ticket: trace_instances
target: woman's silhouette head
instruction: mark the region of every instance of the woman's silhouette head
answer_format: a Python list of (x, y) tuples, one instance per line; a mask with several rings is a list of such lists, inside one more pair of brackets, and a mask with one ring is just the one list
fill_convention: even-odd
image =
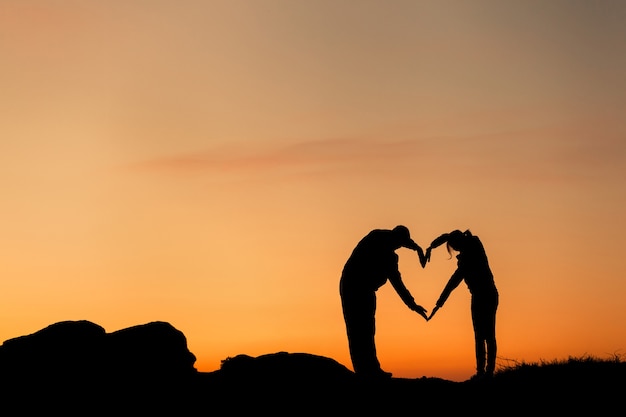
[(449, 254), (452, 255), (452, 250), (459, 252), (463, 250), (466, 239), (472, 235), (469, 229), (464, 232), (459, 230), (455, 230), (449, 233), (447, 238), (446, 247)]

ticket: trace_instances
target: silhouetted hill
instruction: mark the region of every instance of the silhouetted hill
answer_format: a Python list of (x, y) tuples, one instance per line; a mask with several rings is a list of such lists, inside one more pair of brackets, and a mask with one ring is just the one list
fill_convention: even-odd
[(492, 380), (477, 382), (455, 382), (437, 378), (393, 379), (376, 381), (361, 380), (347, 368), (330, 358), (304, 353), (279, 352), (253, 357), (243, 354), (223, 359), (220, 369), (212, 372), (199, 372), (194, 368), (195, 356), (188, 350), (185, 335), (166, 322), (153, 322), (107, 334), (102, 327), (87, 321), (68, 321), (51, 325), (35, 333), (5, 341), (0, 348), (0, 372), (3, 415), (33, 415), (59, 413), (65, 415), (240, 415), (251, 412), (278, 415), (299, 415), (351, 413), (380, 413), (392, 415), (425, 413), (443, 415), (473, 412), (489, 415), (513, 414), (530, 412), (536, 415), (590, 412), (596, 415), (623, 413), (626, 382), (626, 364), (618, 357), (608, 360), (585, 358), (537, 364), (521, 364), (498, 371)]

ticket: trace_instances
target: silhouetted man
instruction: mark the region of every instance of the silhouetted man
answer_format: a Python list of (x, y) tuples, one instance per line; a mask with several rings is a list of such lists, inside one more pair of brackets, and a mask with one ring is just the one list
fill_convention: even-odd
[(375, 343), (375, 327), (376, 291), (389, 280), (400, 297), (409, 308), (427, 319), (426, 310), (421, 306), (416, 304), (413, 297), (404, 284), (399, 271), (397, 249), (404, 247), (417, 251), (422, 267), (427, 263), (422, 250), (411, 238), (409, 231), (405, 226), (400, 225), (391, 230), (377, 229), (367, 234), (357, 245), (344, 266), (340, 282), (340, 292), (344, 317), (353, 369), (356, 374), (368, 377), (391, 377), (391, 373), (383, 371), (377, 358)]

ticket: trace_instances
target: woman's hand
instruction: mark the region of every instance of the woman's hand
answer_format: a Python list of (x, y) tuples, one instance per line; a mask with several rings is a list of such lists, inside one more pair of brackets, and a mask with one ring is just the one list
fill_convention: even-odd
[(423, 266), (425, 266), (426, 263), (430, 261), (431, 253), (432, 249), (433, 248), (429, 246), (426, 250), (425, 257), (425, 261)]

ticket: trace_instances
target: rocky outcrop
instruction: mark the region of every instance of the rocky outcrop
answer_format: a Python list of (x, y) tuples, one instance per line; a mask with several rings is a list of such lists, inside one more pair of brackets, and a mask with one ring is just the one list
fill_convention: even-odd
[(102, 327), (87, 321), (67, 322), (53, 324), (33, 334), (19, 337), (5, 341), (0, 347), (0, 374), (5, 378), (26, 378), (56, 375), (77, 375), (91, 372), (95, 369), (104, 367), (102, 360), (104, 356), (106, 332)]
[(102, 327), (89, 321), (66, 321), (53, 324), (35, 333), (5, 341), (0, 347), (0, 373), (5, 377), (20, 377), (24, 378), (48, 376), (77, 376), (96, 375), (100, 377), (122, 374), (144, 375), (151, 378), (162, 376), (173, 377), (189, 374), (196, 371), (194, 365), (196, 357), (188, 350), (185, 335), (167, 322), (153, 322), (128, 328), (107, 334)]
[(164, 322), (153, 322), (124, 329), (108, 334), (106, 338), (106, 363), (110, 370), (120, 373), (133, 373), (155, 378), (167, 377), (168, 378), (185, 377), (195, 372), (194, 364), (196, 360), (195, 355), (188, 350), (186, 338), (182, 332), (174, 328), (171, 324)]
[(354, 378), (353, 372), (333, 359), (306, 353), (297, 353), (280, 352), (253, 357), (243, 354), (223, 360), (219, 371), (224, 378), (237, 379), (266, 379), (268, 375), (272, 375), (277, 379), (290, 381), (307, 380), (318, 381), (323, 378), (342, 382)]
[(0, 347), (0, 387), (5, 405), (13, 402), (25, 415), (51, 409), (80, 412), (95, 405), (108, 406), (111, 412), (132, 404), (140, 405), (142, 409), (160, 409), (165, 406), (178, 406), (192, 381), (189, 377), (197, 374), (194, 364), (196, 357), (188, 350), (185, 335), (167, 322), (153, 322), (108, 333), (100, 326), (88, 321), (66, 321), (53, 324), (32, 334), (5, 341)]

